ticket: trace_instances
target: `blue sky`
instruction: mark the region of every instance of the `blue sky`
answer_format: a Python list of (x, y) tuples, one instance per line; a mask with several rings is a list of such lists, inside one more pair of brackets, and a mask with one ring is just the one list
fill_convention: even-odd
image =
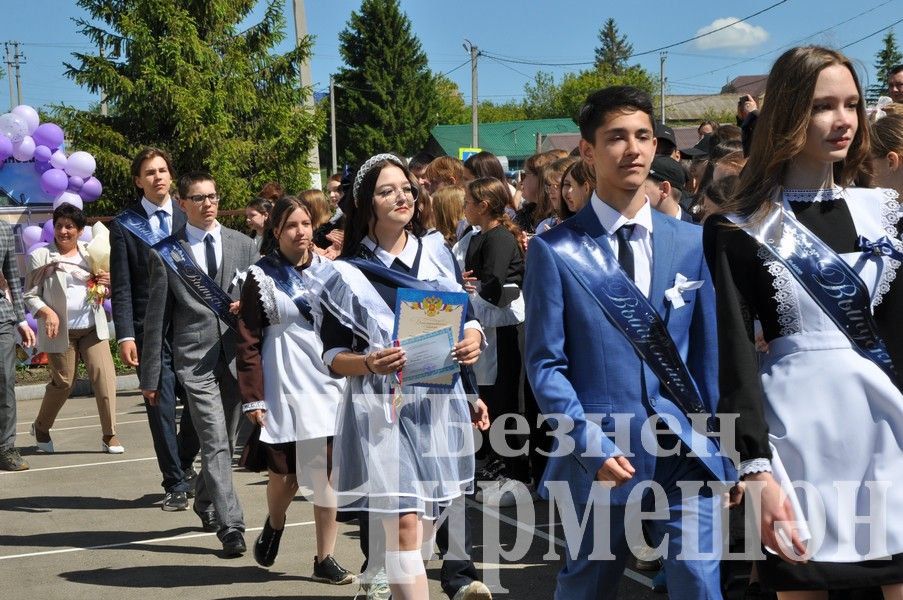
[[(551, 72), (558, 77), (581, 66), (544, 66), (524, 63), (591, 63), (600, 25), (612, 16), (638, 53), (674, 43), (770, 7), (780, 0), (752, 0), (747, 2), (646, 0), (627, 2), (576, 0), (537, 1), (461, 0), (454, 2), (403, 0), (402, 4), (435, 72), (448, 72), (470, 101), (469, 55), (462, 46), (466, 38), (485, 52), (519, 61), (507, 63), (481, 56), (479, 63), (479, 98), (501, 101), (523, 98), (523, 87), (539, 69)], [(669, 94), (716, 93), (726, 81), (738, 75), (766, 73), (783, 48), (810, 42), (842, 48), (857, 64), (865, 86), (876, 78), (872, 65), (884, 33), (857, 41), (903, 17), (903, 0), (864, 0), (857, 2), (789, 0), (749, 20), (701, 39), (669, 49), (666, 64)], [(74, 51), (91, 52), (92, 46), (76, 31), (72, 18), (84, 15), (72, 0), (4, 0), (0, 8), (0, 42), (18, 40), (27, 62), (22, 68), (24, 102), (38, 107), (61, 102), (84, 108), (98, 99), (65, 78), (63, 65)], [(359, 0), (307, 0), (306, 5), (309, 32), (317, 37), (311, 65), (315, 91), (327, 89), (329, 75), (341, 66), (337, 37), (352, 11), (360, 8)], [(658, 51), (630, 60), (657, 74), (659, 67)], [(294, 37), (291, 0), (284, 1), (290, 36), (286, 48)], [(0, 81), (0, 107), (6, 109), (9, 99), (7, 79)], [(903, 22), (894, 28), (903, 38)]]

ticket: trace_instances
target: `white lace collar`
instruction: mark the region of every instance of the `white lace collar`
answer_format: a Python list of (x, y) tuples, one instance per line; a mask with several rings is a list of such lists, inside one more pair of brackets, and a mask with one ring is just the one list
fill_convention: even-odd
[(782, 195), (784, 200), (792, 202), (813, 202), (834, 201), (843, 197), (844, 188), (836, 184), (830, 188), (812, 189), (797, 189), (783, 188)]

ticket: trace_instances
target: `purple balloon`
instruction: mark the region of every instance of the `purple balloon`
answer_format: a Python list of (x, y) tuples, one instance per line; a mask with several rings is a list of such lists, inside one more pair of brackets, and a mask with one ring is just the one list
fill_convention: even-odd
[(29, 327), (35, 332), (38, 330), (38, 326), (36, 320), (33, 315), (28, 311), (25, 316), (26, 316), (26, 322)]
[(47, 146), (39, 145), (35, 147), (34, 156), (35, 161), (39, 162), (48, 163), (50, 159), (53, 152)]
[(53, 168), (48, 170), (41, 175), (41, 188), (47, 195), (54, 198), (62, 192), (66, 190), (69, 184), (69, 178), (63, 170)]
[(0, 161), (4, 161), (8, 158), (13, 155), (13, 146), (12, 142), (9, 138), (4, 135), (0, 134)]
[(41, 241), (34, 244), (26, 250), (26, 254), (30, 255), (36, 250), (48, 246), (49, 242)]
[(54, 241), (54, 226), (51, 218), (42, 225), (42, 234), (41, 241), (48, 243)]
[(85, 242), (90, 242), (93, 238), (93, 231), (91, 227), (86, 227), (82, 231), (78, 239)]
[(28, 225), (22, 231), (22, 235), (23, 245), (27, 248), (41, 241), (43, 232), (41, 227), (36, 225)]
[(111, 299), (108, 298), (103, 301), (103, 307), (106, 313), (111, 314), (112, 314), (112, 310)]
[(49, 162), (37, 162), (37, 161), (33, 163), (34, 170), (40, 175), (53, 168)]
[(92, 202), (98, 199), (102, 193), (102, 186), (100, 181), (96, 177), (91, 177), (85, 181), (79, 193), (82, 198), (85, 202)]
[(53, 123), (45, 123), (38, 126), (34, 131), (32, 137), (37, 145), (43, 145), (49, 148), (54, 149), (58, 148), (64, 142), (64, 134), (62, 129), (57, 125)]
[(72, 192), (78, 193), (82, 188), (84, 184), (84, 179), (78, 176), (72, 175), (68, 177), (68, 185), (67, 189)]
[(83, 151), (76, 151), (69, 156), (67, 161), (66, 170), (69, 175), (76, 176), (86, 179), (92, 176), (96, 168), (96, 162), (94, 158), (90, 153)]

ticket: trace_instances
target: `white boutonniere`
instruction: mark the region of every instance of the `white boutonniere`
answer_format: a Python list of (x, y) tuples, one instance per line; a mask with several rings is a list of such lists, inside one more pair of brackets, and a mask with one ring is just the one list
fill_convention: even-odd
[(243, 286), (247, 276), (248, 271), (246, 270), (235, 269), (233, 277), (231, 280), (226, 293), (231, 293), (237, 286), (240, 290), (242, 286)]
[(684, 275), (677, 273), (675, 277), (675, 285), (667, 290), (665, 294), (666, 299), (671, 302), (674, 308), (678, 308), (682, 307), (686, 304), (682, 296), (683, 292), (695, 290), (699, 288), (703, 285), (704, 281), (689, 281)]

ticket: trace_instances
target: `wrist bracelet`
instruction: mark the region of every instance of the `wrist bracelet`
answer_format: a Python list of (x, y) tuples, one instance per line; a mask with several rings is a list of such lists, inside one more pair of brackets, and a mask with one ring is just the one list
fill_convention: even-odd
[(367, 369), (371, 374), (377, 375), (377, 373), (373, 370), (369, 364), (369, 360), (368, 360), (372, 353), (368, 353), (368, 354), (364, 356), (364, 362)]

